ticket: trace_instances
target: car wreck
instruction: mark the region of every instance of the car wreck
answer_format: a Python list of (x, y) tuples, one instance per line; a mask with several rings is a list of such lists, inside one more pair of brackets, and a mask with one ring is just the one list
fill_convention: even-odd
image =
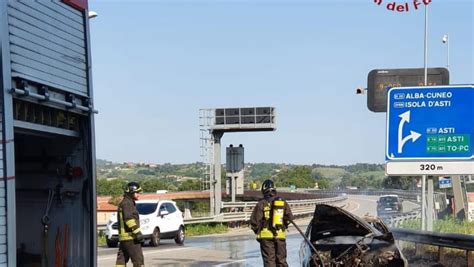
[(331, 205), (321, 204), (316, 207), (313, 217), (306, 231), (305, 236), (306, 242), (302, 243), (300, 250), (300, 261), (303, 267), (316, 267), (323, 266), (330, 267), (343, 266), (347, 267), (358, 266), (408, 266), (408, 263), (395, 243), (394, 237), (387, 227), (379, 218), (371, 216), (365, 216), (361, 218), (342, 209)]

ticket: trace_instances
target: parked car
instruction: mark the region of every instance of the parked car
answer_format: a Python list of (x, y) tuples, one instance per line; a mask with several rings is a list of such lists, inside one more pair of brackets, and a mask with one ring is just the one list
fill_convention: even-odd
[(378, 217), (367, 217), (361, 218), (341, 208), (324, 204), (320, 204), (316, 206), (314, 215), (307, 229), (305, 234), (308, 240), (312, 244), (316, 251), (313, 250), (308, 243), (304, 241), (300, 248), (300, 258), (301, 266), (306, 267), (318, 267), (323, 265), (328, 267), (345, 266), (383, 266), (404, 267), (409, 265), (407, 261), (395, 243), (394, 237), (383, 222)]
[(377, 216), (381, 216), (389, 214), (395, 214), (402, 213), (403, 211), (402, 199), (397, 195), (382, 195), (384, 196), (380, 196), (379, 200), (377, 202)]
[[(161, 239), (174, 239), (178, 245), (183, 245), (185, 238), (185, 233), (183, 215), (176, 205), (175, 201), (165, 200), (140, 200), (135, 203), (140, 215), (140, 226), (142, 233), (147, 241), (153, 246), (158, 246)], [(107, 246), (110, 247), (117, 247), (119, 241), (118, 238), (118, 223), (116, 213), (110, 219), (105, 230)]]

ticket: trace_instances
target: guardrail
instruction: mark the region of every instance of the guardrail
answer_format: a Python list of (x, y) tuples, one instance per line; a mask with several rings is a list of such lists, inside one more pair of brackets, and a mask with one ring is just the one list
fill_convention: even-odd
[[(186, 218), (184, 220), (185, 225), (203, 223), (220, 222), (249, 221), (253, 209), (257, 203), (255, 200), (250, 202), (222, 202), (222, 209), (226, 211), (216, 216)], [(287, 202), (290, 206), (292, 213), (296, 216), (301, 216), (314, 213), (315, 207), (318, 204), (331, 204), (341, 202), (347, 200), (347, 196), (318, 199), (294, 200), (288, 200)], [(101, 224), (97, 226), (97, 230), (103, 230), (106, 228), (106, 224)]]
[(439, 233), (427, 231), (407, 229), (395, 228), (407, 220), (419, 219), (421, 216), (421, 209), (419, 208), (410, 212), (402, 213), (404, 214), (390, 216), (386, 217), (382, 217), (384, 221), (390, 228), (390, 230), (394, 235), (397, 240), (434, 246), (438, 246), (438, 262), (442, 263), (444, 261), (443, 256), (443, 248), (452, 248), (465, 250), (466, 256), (467, 266), (474, 266), (474, 236), (472, 235)]
[[(257, 203), (255, 200), (251, 202), (222, 202), (222, 209), (226, 210), (226, 211), (217, 216), (203, 217), (191, 218), (187, 218), (183, 221), (186, 224), (207, 223), (212, 222), (223, 222), (246, 221), (250, 220), (251, 213), (253, 209)], [(317, 204), (332, 204), (340, 202), (347, 200), (347, 196), (341, 196), (337, 197), (319, 199), (299, 200), (288, 200), (287, 203), (289, 204), (292, 211), (293, 215), (298, 216), (313, 214)]]
[(416, 230), (395, 228), (391, 228), (390, 230), (394, 235), (397, 240), (401, 240), (418, 244), (423, 244), (435, 246), (438, 246), (438, 262), (442, 263), (444, 261), (443, 256), (443, 248), (454, 248), (458, 249), (465, 250), (467, 266), (474, 266), (474, 235), (456, 234), (450, 234)]
[(351, 189), (329, 190), (316, 190), (308, 189), (304, 191), (311, 193), (326, 194), (338, 195), (337, 194), (343, 193), (357, 195), (376, 195), (374, 196), (385, 195), (394, 194), (398, 195), (403, 198), (406, 199), (416, 200), (417, 196), (421, 196), (421, 191), (415, 190), (407, 190), (389, 189), (367, 190)]
[[(212, 217), (207, 217), (185, 218), (185, 224), (205, 223), (214, 222), (231, 222), (232, 220), (239, 221), (249, 221), (251, 211), (257, 202), (252, 202), (237, 202), (233, 203), (229, 202), (224, 202), (222, 208), (227, 209), (223, 214)], [(319, 190), (305, 189), (302, 191), (309, 193), (316, 193), (320, 195), (324, 195), (331, 196), (344, 194), (373, 195), (396, 194), (406, 199), (416, 200), (419, 195), (421, 194), (420, 191), (398, 190), (356, 190), (352, 189), (340, 190)], [(291, 206), (293, 213), (297, 216), (311, 214), (314, 212), (314, 205), (320, 203), (329, 203), (329, 204), (342, 201), (337, 197), (327, 197), (329, 198), (302, 200), (291, 200), (287, 201)], [(439, 194), (440, 199), (445, 199), (444, 193), (434, 193), (437, 198)], [(99, 231), (105, 229), (106, 224), (102, 224), (97, 227)], [(445, 205), (445, 201), (439, 201), (440, 205)], [(399, 221), (403, 218), (399, 218), (394, 221)], [(342, 196), (342, 198), (347, 199), (347, 197)]]
[(402, 223), (409, 220), (417, 219), (421, 218), (421, 208), (417, 208), (409, 212), (402, 213), (402, 214), (387, 216), (381, 217), (388, 226), (394, 228), (398, 226)]
[(192, 218), (188, 218), (184, 220), (185, 225), (186, 224), (190, 224), (205, 223), (221, 221), (223, 218), (223, 214), (221, 214), (217, 216), (200, 217)]
[[(330, 190), (320, 190), (306, 189), (305, 192), (323, 194), (328, 194), (335, 195), (343, 193), (349, 194), (360, 195), (377, 195), (375, 196), (382, 195), (395, 194), (405, 199), (416, 200), (421, 196), (421, 190), (409, 190), (389, 189), (367, 190), (352, 189)], [(434, 192), (435, 198), (446, 199), (446, 194), (442, 192)], [(440, 201), (440, 205), (444, 205), (445, 201)]]

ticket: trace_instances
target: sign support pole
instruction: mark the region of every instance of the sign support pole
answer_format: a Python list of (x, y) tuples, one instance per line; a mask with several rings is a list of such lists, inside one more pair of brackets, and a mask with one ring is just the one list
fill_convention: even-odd
[(235, 202), (236, 200), (236, 179), (237, 177), (235, 176), (236, 174), (234, 170), (232, 170), (232, 172), (229, 178), (231, 195), (231, 202)]
[(464, 219), (466, 216), (466, 210), (465, 203), (463, 195), (464, 192), (461, 183), (461, 178), (459, 175), (456, 175), (452, 176), (452, 182), (454, 197), (455, 208), (454, 213), (455, 211), (455, 217), (459, 219)]
[(422, 192), (421, 201), (422, 207), (421, 226), (421, 230), (426, 230), (426, 197), (425, 193), (426, 185), (426, 175), (422, 175)]
[(427, 202), (428, 200), (427, 209), (427, 231), (433, 231), (433, 227), (434, 209), (434, 191), (433, 180), (433, 176), (428, 176), (428, 193)]
[(221, 139), (224, 133), (225, 132), (215, 131), (212, 134), (214, 146), (214, 172), (213, 179), (211, 182), (212, 191), (214, 194), (211, 198), (211, 205), (210, 207), (211, 211), (211, 215), (220, 215), (222, 194), (221, 185)]

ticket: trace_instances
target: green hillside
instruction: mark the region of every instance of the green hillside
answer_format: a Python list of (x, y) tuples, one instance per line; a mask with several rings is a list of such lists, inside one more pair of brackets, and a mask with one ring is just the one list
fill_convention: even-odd
[[(362, 189), (391, 188), (399, 188), (406, 189), (412, 187), (413, 179), (406, 179), (398, 177), (386, 177), (384, 171), (384, 165), (360, 163), (349, 165), (323, 165), (319, 164), (305, 165), (274, 163), (247, 163), (245, 167), (245, 185), (247, 189), (250, 183), (256, 183), (258, 187), (265, 179), (273, 179), (278, 186), (285, 187), (295, 186), (297, 188), (315, 188), (316, 184), (321, 189), (340, 189), (348, 187), (357, 187)], [(146, 192), (153, 192), (157, 190), (179, 191), (186, 190), (203, 190), (207, 189), (206, 183), (203, 183), (201, 178), (205, 165), (201, 163), (179, 164), (172, 164), (168, 163), (162, 164), (128, 163), (115, 163), (105, 160), (97, 160), (98, 188), (98, 195), (120, 194), (120, 188), (128, 181), (137, 181), (143, 183)], [(222, 181), (225, 185), (225, 166), (222, 166)]]

